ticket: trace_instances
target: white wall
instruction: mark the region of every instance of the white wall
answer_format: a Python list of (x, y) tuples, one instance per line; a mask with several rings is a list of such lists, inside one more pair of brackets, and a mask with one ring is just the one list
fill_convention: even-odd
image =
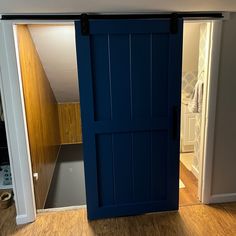
[(44, 13), (55, 12), (59, 13), (72, 12), (70, 13), (79, 12), (134, 12), (173, 11), (217, 11), (221, 10), (228, 11), (236, 11), (236, 1), (234, 0), (191, 0), (186, 1), (186, 0), (128, 0), (130, 1), (124, 0), (73, 0), (39, 0), (35, 1), (29, 0), (7, 0), (1, 1), (0, 8), (0, 13)]
[(200, 24), (202, 23), (196, 23), (192, 21), (187, 21), (189, 22), (184, 22), (183, 44), (183, 52), (182, 73), (182, 98), (184, 101), (186, 97), (190, 97), (197, 81), (198, 68), (199, 48), (200, 28)]
[(1, 92), (0, 95), (0, 121), (4, 121), (3, 107), (2, 105), (1, 96)]
[(215, 137), (214, 159), (213, 168), (213, 180), (212, 193), (215, 194), (236, 193), (236, 13), (233, 13), (229, 21), (225, 21), (223, 24), (221, 51), (219, 71), (218, 94), (216, 112)]
[(182, 70), (185, 72), (194, 71), (194, 72), (198, 71), (199, 48), (200, 28), (201, 23), (188, 22), (184, 24), (183, 46), (183, 65)]

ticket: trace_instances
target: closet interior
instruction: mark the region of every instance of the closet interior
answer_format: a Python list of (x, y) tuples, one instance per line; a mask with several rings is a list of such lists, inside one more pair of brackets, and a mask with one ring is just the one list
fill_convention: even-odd
[(80, 109), (79, 87), (77, 69), (74, 24), (54, 25), (43, 25), (33, 24), (31, 25), (16, 25), (16, 31), (17, 39), (16, 39), (19, 55), (19, 59), (27, 125), (33, 177), (36, 205), (37, 209), (85, 205), (85, 194), (82, 133)]

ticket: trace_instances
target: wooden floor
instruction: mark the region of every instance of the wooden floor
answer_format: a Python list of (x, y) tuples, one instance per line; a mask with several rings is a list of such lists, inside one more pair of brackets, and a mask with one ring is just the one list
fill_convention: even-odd
[(85, 235), (89, 236), (100, 235), (110, 236), (115, 235), (139, 236), (162, 235), (170, 236), (175, 235), (186, 236), (184, 235), (195, 236), (203, 236), (207, 235), (211, 236), (236, 235), (236, 203), (226, 204), (208, 206), (204, 205), (196, 205), (180, 207), (180, 211), (176, 212), (149, 214), (132, 217), (124, 217), (120, 218), (94, 221), (89, 223), (86, 217), (86, 210), (84, 209), (75, 210), (60, 212), (51, 212), (39, 213), (36, 221), (33, 223), (21, 226), (16, 226), (15, 221), (15, 211), (14, 206), (6, 210), (0, 212), (0, 236), (16, 235), (33, 236), (44, 235), (60, 235), (64, 236)]
[(0, 210), (0, 236), (17, 235), (60, 235), (64, 236), (85, 235), (89, 236), (102, 235), (108, 236), (117, 235), (137, 236), (162, 235), (170, 236), (175, 235), (183, 236), (187, 235), (192, 236), (203, 236), (207, 235), (212, 236), (236, 235), (236, 203), (221, 204), (215, 205), (201, 205), (197, 199), (197, 180), (186, 167), (182, 163), (180, 166), (180, 176), (186, 187), (180, 190), (180, 208), (178, 212), (155, 213), (131, 217), (122, 217), (113, 219), (99, 220), (91, 222), (87, 221), (86, 209), (72, 210), (68, 211), (39, 213), (36, 222), (18, 227), (15, 222), (15, 209), (14, 205), (5, 210)]
[(191, 171), (189, 171), (180, 161), (180, 178), (184, 184), (185, 186), (185, 188), (181, 188), (179, 191), (179, 204), (180, 206), (184, 206), (196, 204), (200, 204), (200, 203), (197, 196), (198, 188), (198, 182), (197, 178), (193, 175)]

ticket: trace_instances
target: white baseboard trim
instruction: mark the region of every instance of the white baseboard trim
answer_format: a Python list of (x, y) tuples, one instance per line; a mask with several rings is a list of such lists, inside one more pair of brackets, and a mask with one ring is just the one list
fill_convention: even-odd
[(55, 208), (41, 209), (37, 210), (37, 213), (49, 212), (68, 211), (73, 210), (77, 210), (82, 208), (86, 208), (88, 206), (86, 205), (78, 205), (80, 206), (76, 206), (60, 207), (56, 208), (55, 206)]
[(191, 171), (198, 180), (199, 178), (199, 171), (193, 164), (191, 170)]
[(210, 203), (219, 203), (232, 202), (236, 201), (236, 193), (227, 193), (225, 194), (215, 194), (210, 197), (209, 202)]
[(16, 224), (19, 225), (33, 222), (34, 220), (30, 217), (26, 215), (17, 215), (16, 218)]

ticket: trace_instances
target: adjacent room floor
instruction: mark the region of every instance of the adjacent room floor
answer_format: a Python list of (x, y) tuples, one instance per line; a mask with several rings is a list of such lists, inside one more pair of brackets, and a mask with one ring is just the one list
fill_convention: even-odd
[(52, 181), (46, 203), (45, 208), (65, 207), (70, 206), (77, 206), (86, 204), (85, 186), (84, 172), (83, 153), (83, 149), (82, 144), (74, 144), (72, 145), (62, 145), (59, 154)]
[(199, 204), (200, 202), (197, 195), (198, 193), (198, 181), (191, 171), (192, 162), (192, 158), (193, 154), (191, 153), (187, 153), (185, 154), (181, 154), (180, 161), (180, 179), (182, 182), (183, 185), (182, 188), (180, 183), (179, 196), (179, 204), (180, 206), (184, 206), (196, 204)]
[(185, 167), (190, 171), (192, 170), (192, 165), (193, 163), (194, 153), (192, 152), (188, 153), (180, 153), (180, 160)]

